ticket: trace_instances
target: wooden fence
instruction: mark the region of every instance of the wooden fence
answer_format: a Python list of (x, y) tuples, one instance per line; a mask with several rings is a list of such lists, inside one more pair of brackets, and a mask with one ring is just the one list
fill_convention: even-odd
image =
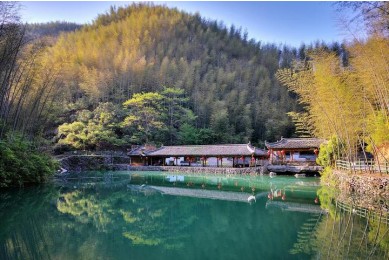
[(370, 218), (384, 223), (388, 225), (389, 223), (389, 215), (387, 211), (383, 211), (379, 212), (365, 208), (357, 206), (350, 205), (342, 202), (340, 201), (336, 201), (336, 207), (346, 212), (358, 215), (359, 216), (365, 218)]
[(389, 164), (388, 162), (379, 164), (372, 160), (347, 161), (345, 160), (337, 160), (335, 165), (336, 169), (341, 170), (356, 172), (365, 173), (384, 173), (389, 174)]

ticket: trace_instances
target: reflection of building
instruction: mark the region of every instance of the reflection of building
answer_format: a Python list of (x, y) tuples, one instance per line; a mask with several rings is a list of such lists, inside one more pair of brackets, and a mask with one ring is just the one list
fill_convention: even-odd
[(132, 163), (136, 160), (143, 165), (172, 165), (189, 166), (236, 167), (245, 167), (261, 165), (267, 158), (267, 153), (263, 150), (254, 147), (249, 144), (224, 144), (220, 145), (200, 145), (178, 146), (164, 146), (158, 149), (152, 151), (140, 150), (136, 150), (129, 153)]
[[(170, 187), (158, 186), (148, 186), (148, 187), (167, 195), (179, 196), (190, 197), (220, 200), (229, 201), (248, 202), (248, 197), (252, 194), (248, 193), (240, 192), (222, 191), (214, 190), (194, 189), (190, 189)], [(267, 194), (265, 192), (264, 196)]]
[(321, 169), (317, 169), (316, 159), (319, 151), (320, 145), (326, 141), (324, 139), (312, 138), (281, 138), (281, 140), (273, 143), (269, 143), (265, 142), (266, 147), (269, 151), (269, 163), (272, 164), (267, 167), (271, 171), (289, 171), (295, 168), (294, 172), (307, 171), (317, 171)]

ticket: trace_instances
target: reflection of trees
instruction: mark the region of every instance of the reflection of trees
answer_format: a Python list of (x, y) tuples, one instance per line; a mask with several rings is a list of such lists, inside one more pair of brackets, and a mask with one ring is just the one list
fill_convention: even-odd
[[(187, 218), (180, 216), (190, 209), (191, 204), (185, 203), (179, 203), (175, 201), (171, 204), (162, 203), (158, 198), (159, 194), (154, 194), (153, 200), (141, 193), (135, 194), (135, 193), (119, 191), (102, 191), (98, 192), (89, 190), (88, 192), (74, 191), (65, 194), (58, 200), (57, 209), (62, 213), (71, 214), (78, 222), (92, 224), (101, 232), (111, 232), (118, 227), (123, 227), (121, 235), (130, 240), (136, 245), (163, 245), (168, 248), (181, 246), (180, 240), (185, 234), (184, 229), (190, 225), (196, 220), (195, 216)], [(175, 212), (174, 207), (180, 207), (179, 211)]]
[(328, 259), (388, 259), (389, 255), (389, 240), (388, 213), (383, 211), (379, 212), (375, 212), (360, 208), (337, 201), (337, 192), (326, 187), (322, 187), (318, 192), (321, 204), (323, 208), (328, 210), (329, 214), (321, 218), (315, 226), (311, 223), (306, 223), (301, 229), (298, 239), (290, 253), (308, 253), (316, 251), (319, 258)]
[(313, 254), (316, 250), (316, 246), (312, 243), (310, 242), (314, 239), (314, 235), (317, 229), (318, 225), (322, 219), (322, 214), (315, 214), (317, 215), (312, 215), (312, 217), (308, 219), (307, 220), (300, 228), (297, 235), (297, 241), (293, 246), (293, 247), (290, 251), (291, 254), (299, 254), (303, 253), (307, 255), (313, 255)]
[(52, 258), (59, 259), (105, 259), (109, 258), (104, 250), (93, 250), (98, 247), (103, 248), (106, 246), (97, 243), (93, 233), (87, 231), (91, 228), (87, 225), (77, 225), (74, 221), (67, 218), (57, 211), (53, 211), (55, 208), (55, 202), (58, 197), (59, 193), (58, 189), (47, 184), (45, 187), (32, 187), (17, 191), (12, 190), (7, 192), (0, 192), (0, 259), (48, 259)]

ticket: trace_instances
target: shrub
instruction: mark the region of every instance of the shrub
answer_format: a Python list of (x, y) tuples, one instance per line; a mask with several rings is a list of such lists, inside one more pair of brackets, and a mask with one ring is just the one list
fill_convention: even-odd
[(19, 137), (11, 139), (0, 140), (0, 187), (22, 186), (32, 184), (36, 184), (44, 182), (53, 174), (58, 167), (58, 163), (48, 155), (41, 153), (34, 148), (31, 142), (24, 140)]

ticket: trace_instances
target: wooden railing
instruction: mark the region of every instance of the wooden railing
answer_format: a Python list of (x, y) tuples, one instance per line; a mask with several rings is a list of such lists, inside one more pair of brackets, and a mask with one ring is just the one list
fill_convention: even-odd
[(389, 174), (389, 164), (388, 162), (379, 164), (377, 163), (373, 160), (363, 160), (353, 161), (337, 160), (335, 165), (336, 169), (341, 170), (356, 172), (367, 173), (384, 173)]
[(336, 207), (337, 207), (346, 212), (352, 213), (364, 218), (370, 218), (384, 223), (388, 225), (389, 223), (389, 214), (385, 212), (379, 212), (360, 207), (358, 206), (354, 206), (344, 203), (340, 201), (336, 201)]

